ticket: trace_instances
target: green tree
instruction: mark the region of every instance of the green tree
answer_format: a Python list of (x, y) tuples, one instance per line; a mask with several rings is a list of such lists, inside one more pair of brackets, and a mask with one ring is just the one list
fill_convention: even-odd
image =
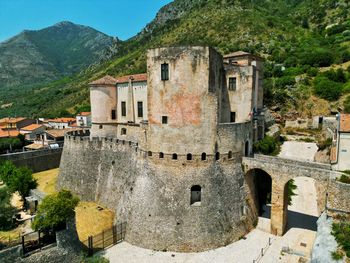
[(7, 186), (0, 188), (0, 230), (7, 230), (11, 228), (13, 224), (12, 222), (12, 218), (16, 211), (16, 209), (11, 205), (10, 200), (11, 194)]
[(74, 217), (75, 213), (74, 210), (78, 203), (79, 203), (79, 199), (73, 195), (70, 191), (66, 190), (62, 190), (55, 194), (49, 195), (44, 198), (42, 202), (39, 206), (37, 215), (32, 225), (35, 230), (56, 230), (63, 226), (67, 219)]
[(8, 185), (10, 180), (14, 175), (17, 169), (17, 167), (10, 161), (4, 161), (0, 166), (0, 178), (4, 183)]
[(18, 192), (22, 198), (23, 201), (27, 195), (28, 196), (31, 189), (35, 189), (37, 187), (37, 183), (36, 179), (33, 178), (32, 172), (29, 168), (25, 167), (20, 167), (15, 170), (14, 174), (10, 179), (8, 183), (8, 185), (11, 191), (14, 192), (18, 191)]
[(295, 191), (297, 188), (296, 184), (295, 186), (295, 182), (292, 178), (291, 180), (289, 180), (287, 184), (288, 198), (288, 205), (292, 205), (292, 197), (298, 195), (295, 192)]
[(267, 155), (273, 154), (277, 149), (278, 147), (278, 143), (275, 138), (269, 136), (265, 136), (265, 138), (264, 139), (259, 141), (254, 144), (254, 151)]
[(344, 102), (344, 113), (350, 113), (350, 95), (348, 96), (347, 96)]

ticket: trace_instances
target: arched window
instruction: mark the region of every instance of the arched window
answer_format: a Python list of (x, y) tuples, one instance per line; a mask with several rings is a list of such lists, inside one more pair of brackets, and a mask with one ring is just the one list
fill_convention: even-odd
[(201, 204), (201, 186), (197, 185), (195, 185), (191, 187), (191, 198), (190, 203), (191, 205), (200, 206)]
[(175, 152), (172, 156), (173, 161), (174, 160), (177, 160), (178, 158), (178, 157), (176, 153)]
[(152, 156), (152, 152), (150, 151), (148, 151), (148, 156), (151, 157)]
[(162, 152), (159, 153), (159, 158), (162, 159), (164, 158), (164, 153)]
[(233, 157), (232, 151), (229, 151), (228, 154), (228, 159), (232, 159)]
[(206, 160), (207, 156), (206, 158), (206, 153), (202, 153), (201, 158), (202, 161)]
[(220, 153), (218, 151), (215, 155), (215, 159), (218, 160), (220, 159)]
[(192, 154), (190, 153), (188, 154), (187, 155), (187, 160), (192, 160)]

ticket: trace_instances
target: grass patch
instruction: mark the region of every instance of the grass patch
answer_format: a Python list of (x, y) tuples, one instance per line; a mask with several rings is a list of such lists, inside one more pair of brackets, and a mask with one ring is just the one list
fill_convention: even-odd
[(350, 184), (350, 177), (344, 174), (342, 175), (341, 176), (338, 180), (343, 183)]
[(47, 194), (53, 194), (57, 192), (55, 186), (56, 188), (56, 183), (59, 171), (58, 167), (57, 169), (53, 169), (37, 173), (34, 173), (33, 176), (36, 180), (37, 179), (38, 186), (37, 188), (41, 191)]
[(0, 231), (0, 243), (6, 244), (10, 241), (11, 242), (12, 240), (16, 240), (20, 237), (21, 231), (21, 226), (19, 226), (16, 228), (11, 230), (5, 231)]
[(87, 202), (81, 201), (75, 209), (76, 213), (76, 224), (78, 235), (80, 240), (83, 241), (87, 240), (89, 235), (95, 235), (100, 233), (104, 230), (111, 228), (113, 225), (114, 216), (114, 212), (111, 211), (95, 203), (91, 202)]

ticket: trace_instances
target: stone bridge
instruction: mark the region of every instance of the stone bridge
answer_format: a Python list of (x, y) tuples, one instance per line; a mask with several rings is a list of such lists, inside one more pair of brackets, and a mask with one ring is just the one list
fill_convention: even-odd
[[(323, 210), (325, 206), (326, 192), (328, 184), (330, 179), (334, 179), (339, 176), (339, 173), (331, 170), (331, 166), (326, 164), (299, 161), (262, 155), (254, 155), (254, 157), (243, 157), (242, 163), (247, 182), (252, 182), (252, 178), (248, 178), (255, 175), (254, 171), (261, 170), (267, 173), (272, 178), (271, 203), (271, 233), (277, 235), (283, 235), (287, 222), (288, 194), (286, 184), (292, 179), (299, 177), (309, 177), (314, 179), (318, 194), (318, 200), (319, 210)], [(255, 200), (256, 198), (256, 193), (252, 193)]]

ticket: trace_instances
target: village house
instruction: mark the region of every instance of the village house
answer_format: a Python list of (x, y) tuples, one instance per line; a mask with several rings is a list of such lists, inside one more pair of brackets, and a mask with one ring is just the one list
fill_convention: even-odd
[(76, 117), (76, 126), (79, 127), (85, 127), (83, 128), (91, 127), (91, 112), (80, 112)]
[(45, 125), (41, 124), (32, 124), (25, 127), (21, 128), (20, 133), (24, 135), (26, 141), (33, 142), (33, 141), (38, 139), (43, 134), (47, 127)]
[(0, 119), (0, 128), (3, 130), (19, 130), (24, 127), (29, 125), (35, 123), (36, 121), (32, 119), (29, 119), (21, 117), (11, 118), (12, 117), (8, 117), (6, 118)]
[(63, 118), (59, 118), (49, 119), (44, 121), (46, 126), (49, 128), (54, 129), (66, 129), (74, 125), (76, 121), (76, 119), (75, 118), (61, 117)]

